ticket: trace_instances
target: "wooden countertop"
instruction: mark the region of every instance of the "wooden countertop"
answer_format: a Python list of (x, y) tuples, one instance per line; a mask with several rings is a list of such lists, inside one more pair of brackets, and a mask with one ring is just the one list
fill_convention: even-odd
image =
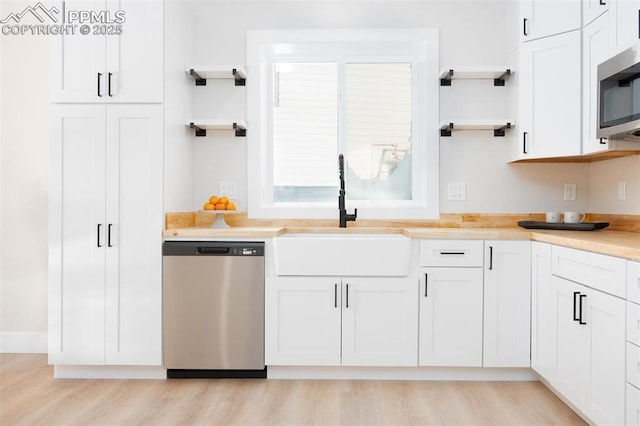
[(222, 228), (187, 227), (164, 230), (164, 238), (169, 239), (251, 238), (272, 238), (288, 233), (331, 234), (399, 234), (418, 239), (520, 239), (544, 242), (633, 260), (640, 261), (640, 233), (604, 230), (596, 231), (572, 231), (528, 230), (521, 228), (431, 228), (423, 227), (405, 228), (383, 227), (336, 228), (330, 227), (238, 227)]

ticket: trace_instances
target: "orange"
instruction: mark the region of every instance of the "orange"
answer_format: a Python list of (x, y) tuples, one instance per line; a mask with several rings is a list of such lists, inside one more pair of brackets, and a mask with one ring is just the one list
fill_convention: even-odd
[(216, 195), (212, 195), (209, 199), (209, 203), (214, 205), (219, 203), (220, 198)]
[(215, 208), (214, 204), (209, 203), (205, 203), (203, 207), (204, 210), (214, 210)]
[(220, 196), (219, 203), (225, 204), (225, 205), (229, 203), (229, 198), (225, 196), (221, 197)]
[(226, 205), (226, 209), (229, 210), (236, 210), (236, 208), (237, 208), (235, 203), (234, 202), (230, 202)]
[(226, 209), (226, 205), (221, 203), (219, 203), (215, 205), (215, 210), (224, 210)]

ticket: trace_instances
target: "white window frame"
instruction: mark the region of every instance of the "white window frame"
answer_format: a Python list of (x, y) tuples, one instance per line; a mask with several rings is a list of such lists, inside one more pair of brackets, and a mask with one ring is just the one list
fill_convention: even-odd
[[(253, 218), (305, 218), (334, 219), (338, 216), (337, 199), (331, 203), (273, 203), (271, 140), (271, 71), (274, 58), (283, 59), (287, 58), (316, 60), (323, 55), (328, 59), (332, 56), (330, 50), (322, 46), (336, 46), (364, 46), (363, 53), (358, 55), (358, 62), (374, 61), (380, 59), (411, 62), (413, 68), (413, 95), (415, 99), (412, 114), (413, 200), (394, 200), (387, 203), (347, 200), (348, 211), (358, 207), (358, 219), (430, 219), (439, 217), (439, 72), (438, 29), (392, 29), (385, 30), (247, 30), (247, 114), (249, 129), (247, 133), (248, 215)], [(338, 180), (336, 157), (336, 187)]]

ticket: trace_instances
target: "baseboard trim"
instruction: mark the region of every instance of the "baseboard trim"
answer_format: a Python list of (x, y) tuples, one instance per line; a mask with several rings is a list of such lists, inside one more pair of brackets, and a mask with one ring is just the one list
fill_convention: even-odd
[(59, 379), (166, 379), (167, 375), (166, 370), (160, 366), (156, 367), (150, 366), (82, 366), (60, 365), (54, 365), (54, 378)]
[(531, 368), (473, 368), (461, 367), (457, 368), (441, 367), (307, 367), (273, 366), (269, 365), (268, 370), (268, 379), (315, 379), (338, 380), (423, 380), (488, 381), (538, 381), (539, 377)]
[(26, 353), (43, 354), (48, 352), (48, 334), (45, 332), (0, 332), (0, 353)]

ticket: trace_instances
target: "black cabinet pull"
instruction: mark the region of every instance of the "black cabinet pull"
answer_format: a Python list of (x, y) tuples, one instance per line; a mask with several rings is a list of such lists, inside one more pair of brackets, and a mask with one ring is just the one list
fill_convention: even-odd
[(579, 297), (579, 324), (581, 325), (585, 325), (587, 324), (586, 321), (583, 321), (583, 299), (586, 299), (586, 294), (581, 294)]
[(638, 11), (638, 38), (640, 38), (640, 8)]
[(603, 6), (606, 5), (606, 4), (607, 3), (602, 0), (600, 0), (599, 3), (599, 5)]
[(528, 36), (527, 29), (527, 18), (524, 18), (523, 21), (523, 34), (524, 36)]
[(493, 270), (493, 247), (491, 246), (489, 246), (489, 270)]
[(605, 145), (607, 144), (607, 139), (605, 138), (599, 138), (599, 143)]
[(465, 252), (449, 252), (439, 251), (440, 255), (465, 255)]
[(102, 224), (97, 224), (97, 247), (100, 248), (102, 247), (100, 239), (100, 233)]
[(349, 284), (346, 284), (346, 308), (349, 308)]
[(334, 307), (337, 308), (337, 287), (338, 285), (336, 284), (338, 283), (334, 284)]
[(424, 297), (427, 298), (428, 296), (428, 275), (429, 274), (425, 273), (425, 292)]
[(112, 78), (112, 74), (110, 71), (108, 74), (108, 96), (111, 97), (112, 97), (111, 86)]
[(111, 236), (112, 224), (108, 224), (107, 241), (107, 246), (109, 247), (113, 247), (112, 244), (111, 240)]
[(580, 319), (578, 315), (577, 308), (577, 296), (581, 293), (577, 292), (573, 292), (573, 320), (575, 321), (579, 321)]
[(526, 143), (527, 136), (527, 132), (523, 132), (523, 154), (527, 154), (527, 141)]
[(101, 81), (102, 73), (97, 73), (97, 95), (98, 97), (102, 97), (101, 92)]

